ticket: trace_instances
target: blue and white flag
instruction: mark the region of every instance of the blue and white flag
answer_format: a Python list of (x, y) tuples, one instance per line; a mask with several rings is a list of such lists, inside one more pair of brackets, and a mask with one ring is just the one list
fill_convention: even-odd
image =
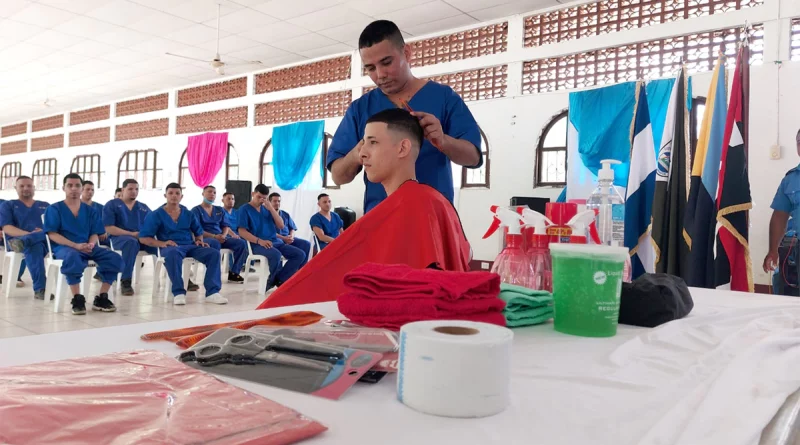
[(636, 106), (631, 146), (631, 159), (627, 187), (624, 242), (630, 252), (632, 263), (632, 278), (636, 278), (645, 273), (653, 273), (655, 269), (655, 252), (651, 239), (651, 223), (652, 207), (655, 191), (656, 165), (656, 154), (646, 92), (644, 86), (640, 84)]

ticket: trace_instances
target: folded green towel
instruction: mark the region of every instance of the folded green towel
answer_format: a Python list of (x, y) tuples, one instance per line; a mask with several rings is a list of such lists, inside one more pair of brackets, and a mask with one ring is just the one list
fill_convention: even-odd
[(506, 302), (506, 307), (503, 312), (508, 327), (515, 327), (533, 325), (543, 323), (553, 317), (553, 301), (552, 294), (546, 291), (539, 291), (505, 283), (501, 283), (499, 298)]

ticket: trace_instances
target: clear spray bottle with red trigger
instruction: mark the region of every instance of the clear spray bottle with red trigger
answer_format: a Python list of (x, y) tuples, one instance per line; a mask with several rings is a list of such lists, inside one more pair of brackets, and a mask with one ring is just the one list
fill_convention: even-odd
[(550, 237), (546, 232), (546, 226), (555, 224), (545, 216), (540, 213), (527, 208), (522, 211), (522, 216), (526, 226), (535, 228), (533, 234), (529, 236), (527, 246), (528, 244), (527, 253), (533, 269), (533, 279), (529, 287), (534, 290), (544, 290), (552, 293), (552, 267), (549, 247)]
[(505, 238), (505, 246), (496, 258), (490, 272), (500, 274), (501, 282), (530, 288), (534, 278), (534, 273), (530, 259), (523, 249), (523, 238), (521, 232), (521, 222), (523, 222), (521, 215), (510, 209), (502, 207), (493, 207), (495, 221), (483, 238), (485, 239), (492, 235), (497, 228), (503, 226), (509, 228)]

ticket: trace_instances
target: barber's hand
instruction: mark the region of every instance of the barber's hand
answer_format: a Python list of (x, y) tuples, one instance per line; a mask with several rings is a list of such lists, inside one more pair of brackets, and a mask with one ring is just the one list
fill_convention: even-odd
[(435, 147), (439, 148), (443, 145), (444, 139), (444, 135), (441, 123), (438, 118), (431, 114), (422, 112), (413, 112), (411, 114), (419, 119), (419, 122), (423, 129), (425, 138), (429, 140)]
[(349, 155), (354, 159), (352, 160), (360, 165), (364, 164), (363, 163), (360, 152), (365, 143), (365, 139), (361, 139), (358, 143), (351, 151)]
[(170, 240), (166, 241), (162, 244), (162, 247), (177, 247), (177, 245), (174, 241)]
[(764, 260), (763, 266), (763, 270), (768, 273), (770, 273), (777, 269), (779, 262), (779, 256), (778, 252), (769, 252), (766, 256)]

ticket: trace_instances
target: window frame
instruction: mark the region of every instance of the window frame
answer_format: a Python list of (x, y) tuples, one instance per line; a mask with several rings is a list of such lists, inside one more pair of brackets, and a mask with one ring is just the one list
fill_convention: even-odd
[[(158, 151), (152, 147), (147, 149), (127, 150), (122, 155), (119, 160), (118, 165), (117, 185), (120, 186), (122, 181), (121, 175), (123, 171), (122, 166), (123, 161), (126, 161), (126, 170), (123, 172), (133, 172), (146, 171), (150, 170), (153, 176), (150, 187), (143, 187), (141, 188), (155, 190), (157, 185), (158, 165)], [(138, 167), (138, 153), (144, 153), (144, 167), (140, 170)], [(130, 165), (129, 159), (130, 155), (134, 155), (135, 160), (133, 170), (128, 169)], [(153, 152), (153, 163), (152, 167), (148, 166), (148, 153)]]
[(690, 112), (690, 132), (691, 144), (690, 149), (691, 159), (693, 162), (697, 147), (701, 123), (698, 123), (698, 118), (702, 119), (702, 115), (697, 115), (698, 105), (703, 105), (705, 108), (707, 98), (704, 96), (698, 96), (691, 99), (692, 108)]
[[(15, 182), (17, 177), (21, 176), (22, 169), (22, 165), (20, 161), (11, 161), (3, 164), (2, 168), (0, 168), (0, 190), (9, 190), (14, 189), (13, 185)], [(11, 187), (7, 188), (5, 187), (5, 183), (8, 178), (12, 180)], [(12, 170), (11, 172), (8, 172), (7, 169)]]
[[(100, 172), (101, 159), (99, 154), (90, 154), (88, 155), (77, 155), (73, 158), (70, 169), (70, 173), (78, 173), (85, 181), (87, 173), (92, 174), (96, 174), (97, 178), (94, 185), (99, 189), (101, 188), (101, 170)], [(78, 161), (82, 159), (84, 160), (83, 165), (84, 169), (80, 170), (76, 169), (76, 165), (80, 166)], [(87, 159), (91, 169), (92, 170), (86, 171)], [(94, 168), (96, 165), (96, 171)]]
[(477, 170), (475, 169), (470, 169), (466, 167), (462, 167), (461, 184), (461, 189), (476, 188), (490, 188), (491, 181), (490, 180), (490, 168), (489, 145), (488, 138), (482, 128), (478, 126), (479, 131), (482, 142), (481, 149), (481, 157), (485, 157), (484, 165), (480, 168), (485, 168), (485, 179), (483, 183), (467, 183), (468, 170)]
[[(267, 165), (272, 165), (272, 161), (266, 164), (265, 165), (264, 158), (268, 150), (271, 146), (271, 138), (269, 138), (262, 149), (260, 154), (259, 161), (259, 180), (258, 184), (264, 184), (263, 178), (264, 166)], [(274, 183), (273, 185), (269, 187), (274, 187)], [(274, 173), (273, 176), (274, 178)]]
[[(52, 179), (52, 188), (49, 187), (49, 183), (47, 188), (34, 188), (37, 190), (57, 190), (58, 166), (58, 162), (56, 158), (43, 158), (35, 161), (32, 170), (31, 177), (34, 183), (34, 187), (36, 187), (37, 182), (37, 177), (51, 177), (48, 180)], [(44, 168), (44, 172), (40, 171)]]
[(543, 147), (544, 143), (550, 131), (557, 122), (561, 119), (568, 119), (568, 109), (564, 109), (552, 117), (545, 126), (536, 145), (536, 151), (534, 173), (534, 188), (541, 187), (566, 187), (566, 176), (564, 182), (542, 182), (541, 179), (542, 174), (541, 171), (543, 155), (544, 152), (550, 152), (565, 151), (565, 173), (568, 167), (568, 142), (569, 122), (567, 121), (565, 140), (567, 143), (564, 147)]
[[(184, 174), (184, 169), (183, 164), (186, 157), (188, 150), (188, 146), (183, 152), (179, 161), (178, 178), (178, 183), (181, 187), (181, 188), (185, 189), (187, 187), (183, 184)], [(229, 142), (227, 148), (225, 162), (225, 182), (227, 183), (229, 179), (229, 170), (231, 166), (230, 161), (230, 153), (233, 148), (235, 153), (235, 148), (232, 143)], [(240, 165), (238, 162), (238, 152), (236, 152), (237, 156), (237, 164), (232, 165), (238, 168)], [(188, 162), (186, 167), (187, 172), (188, 174)], [(238, 173), (237, 176), (238, 179)]]

